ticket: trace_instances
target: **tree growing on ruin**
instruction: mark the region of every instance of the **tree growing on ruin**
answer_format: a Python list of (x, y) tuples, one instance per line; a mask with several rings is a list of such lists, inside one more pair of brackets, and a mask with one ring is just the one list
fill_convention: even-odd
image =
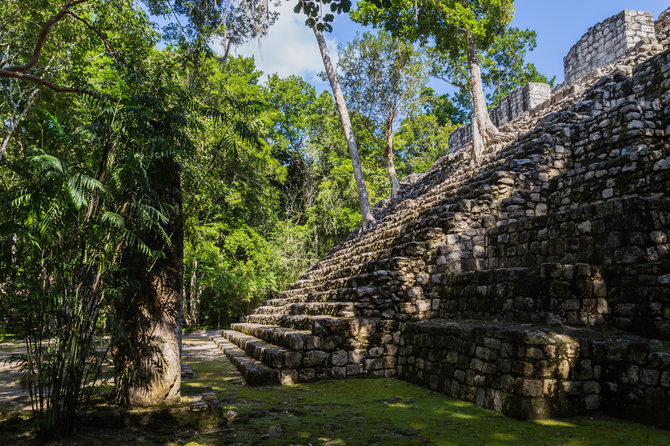
[(480, 164), (484, 147), (499, 140), (502, 135), (492, 122), (488, 113), (483, 87), (479, 51), (487, 48), (492, 44), (494, 37), (503, 33), (513, 16), (513, 0), (445, 0), (439, 1), (417, 0), (399, 0), (383, 7), (373, 0), (365, 0), (358, 4), (358, 10), (352, 14), (353, 18), (361, 23), (385, 28), (395, 36), (425, 45), (430, 42), (439, 50), (455, 60), (464, 54), (467, 60), (469, 76), (469, 90), (473, 106), (472, 120), (473, 132), (472, 162), (475, 166)]
[[(393, 139), (395, 128), (401, 120), (418, 112), (422, 103), (422, 90), (427, 79), (426, 70), (421, 54), (409, 43), (393, 38), (389, 33), (382, 31), (375, 35), (368, 33), (356, 38), (345, 47), (341, 47), (338, 64), (342, 77), (342, 87), (352, 108), (363, 117), (364, 125), (367, 131), (384, 152), (391, 189), (391, 199), (397, 199), (399, 192), (399, 183), (394, 164)], [(377, 134), (380, 127), (383, 132), (382, 138)]]
[[(517, 88), (532, 82), (541, 82), (553, 85), (555, 78), (549, 79), (538, 71), (534, 64), (526, 62), (526, 54), (536, 48), (536, 34), (534, 30), (511, 27), (495, 37), (491, 45), (484, 51), (480, 51), (480, 62), (482, 70), (482, 80), (488, 106), (497, 106), (501, 99)], [(427, 47), (427, 57), (430, 62), (430, 75), (458, 89), (454, 94), (446, 94), (432, 98), (432, 105), (438, 113), (449, 114), (457, 118), (451, 120), (464, 124), (467, 120), (460, 118), (472, 114), (472, 104), (469, 85), (469, 78), (467, 57), (463, 54), (456, 60), (433, 47)]]

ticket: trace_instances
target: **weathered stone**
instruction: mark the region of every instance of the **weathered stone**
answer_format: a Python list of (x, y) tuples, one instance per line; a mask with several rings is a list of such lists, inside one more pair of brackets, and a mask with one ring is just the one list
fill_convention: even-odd
[(331, 357), (331, 361), (332, 365), (337, 366), (342, 366), (348, 363), (348, 354), (346, 351), (342, 350), (337, 350), (339, 351), (334, 352)]
[[(451, 144), (450, 153), (426, 172), (403, 181), (399, 200), (385, 200), (375, 208), (378, 225), (370, 231), (357, 231), (302, 275), (300, 280), (233, 328), (257, 339), (238, 339), (241, 349), (275, 368), (284, 367), (293, 381), (349, 377), (400, 377), (520, 418), (569, 415), (602, 409), (613, 415), (637, 416), (654, 412), (670, 421), (670, 355), (664, 360), (670, 337), (670, 207), (667, 201), (670, 179), (670, 159), (665, 152), (670, 104), (670, 54), (646, 43), (630, 47), (627, 29), (634, 31), (630, 39), (640, 41), (653, 35), (648, 14), (628, 10), (593, 27), (565, 58), (567, 81), (539, 100), (534, 86), (513, 93), (491, 114), (505, 120), (505, 142), (487, 147), (480, 167), (471, 169), (468, 153)], [(472, 131), (464, 125), (451, 136), (462, 143)], [(661, 21), (663, 30), (670, 30), (670, 11)], [(301, 364), (286, 352), (306, 354)]]
[(303, 360), (303, 364), (307, 367), (322, 367), (326, 366), (329, 356), (327, 352), (315, 350), (313, 351), (308, 351), (304, 356)]

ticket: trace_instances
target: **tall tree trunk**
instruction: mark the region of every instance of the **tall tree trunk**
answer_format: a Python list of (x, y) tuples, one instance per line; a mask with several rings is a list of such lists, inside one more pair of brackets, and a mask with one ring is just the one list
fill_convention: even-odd
[(475, 168), (481, 166), (482, 157), (484, 149), (485, 148), (481, 133), (479, 130), (479, 124), (477, 120), (473, 116), (472, 123), (473, 143), (471, 157), (471, 167)]
[(224, 55), (220, 58), (218, 60), (221, 66), (221, 69), (225, 68), (229, 56), (229, 52), (230, 50), (232, 45), (232, 41), (228, 40), (226, 44), (225, 49)]
[(130, 275), (140, 284), (132, 298), (119, 302), (116, 314), (121, 318), (119, 322), (126, 338), (114, 346), (113, 354), (116, 371), (116, 398), (119, 403), (129, 406), (148, 406), (165, 403), (170, 404), (179, 400), (181, 375), (179, 344), (177, 330), (183, 294), (183, 226), (181, 211), (181, 194), (179, 164), (167, 160), (158, 172), (162, 177), (156, 179), (157, 187), (161, 192), (161, 201), (172, 204), (176, 208), (163, 228), (170, 237), (170, 242), (167, 246), (156, 236), (150, 245), (162, 248), (165, 254), (164, 258), (155, 260), (151, 268), (151, 260), (126, 253), (122, 262), (129, 270)]
[(188, 326), (193, 327), (197, 326), (199, 322), (199, 296), (200, 292), (199, 288), (197, 284), (197, 271), (198, 263), (196, 258), (194, 256), (192, 268), (189, 291), (189, 304), (188, 309), (187, 322)]
[(388, 174), (391, 186), (391, 199), (394, 200), (398, 198), (400, 185), (397, 176), (394, 165), (393, 142), (393, 116), (391, 115), (387, 121), (385, 133), (386, 139), (385, 152)]
[[(486, 146), (500, 139), (500, 133), (496, 126), (492, 123), (487, 109), (485, 97), (483, 90), (481, 71), (478, 60), (477, 49), (476, 43), (473, 36), (468, 33), (467, 38), (468, 49), (467, 54), (468, 65), (470, 74), (470, 86), (472, 98), (473, 114), (472, 118), (473, 126), (473, 136), (477, 128), (482, 141), (483, 145)], [(473, 124), (477, 122), (476, 126)]]
[(353, 131), (346, 104), (327, 50), (326, 42), (321, 31), (313, 28), (319, 47), (322, 57), (325, 69), (330, 83), (343, 126), (353, 167), (354, 176), (356, 181), (359, 201), (361, 209), (362, 219), (362, 226), (364, 230), (374, 227), (376, 223), (371, 211), (368, 195), (360, 160), (357, 143)]

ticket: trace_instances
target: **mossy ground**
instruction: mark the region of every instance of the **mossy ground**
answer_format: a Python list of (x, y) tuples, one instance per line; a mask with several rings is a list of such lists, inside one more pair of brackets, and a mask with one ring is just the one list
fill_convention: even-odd
[[(213, 418), (190, 413), (185, 417), (152, 418), (146, 424), (118, 429), (81, 426), (78, 433), (64, 444), (86, 445), (165, 444), (217, 445), (223, 444), (260, 445), (422, 445), (426, 444), (449, 445), (670, 445), (670, 432), (606, 417), (534, 421), (517, 421), (402, 381), (391, 379), (328, 381), (285, 387), (247, 387), (231, 364), (222, 360), (203, 361), (191, 356), (187, 362), (195, 373), (195, 378), (183, 380), (182, 394), (187, 397), (201, 394), (211, 389), (219, 398), (228, 417)], [(206, 344), (204, 339), (191, 342)]]

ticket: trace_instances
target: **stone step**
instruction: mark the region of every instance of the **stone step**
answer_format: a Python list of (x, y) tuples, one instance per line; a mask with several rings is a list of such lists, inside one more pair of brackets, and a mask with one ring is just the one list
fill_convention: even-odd
[(279, 384), (279, 375), (278, 371), (266, 366), (259, 361), (250, 357), (240, 348), (222, 337), (213, 337), (213, 341), (223, 353), (240, 372), (249, 386), (253, 386), (274, 385)]
[[(384, 229), (381, 237), (371, 236), (365, 239), (365, 243), (361, 243), (348, 249), (342, 249), (332, 256), (325, 258), (318, 263), (318, 267), (314, 267), (306, 272), (299, 284), (304, 287), (306, 281), (316, 278), (322, 273), (334, 267), (340, 270), (365, 264), (370, 261), (375, 261), (381, 251), (391, 247), (398, 238), (404, 237), (406, 242), (417, 240), (429, 241), (438, 238), (446, 231), (444, 227), (428, 227), (425, 220), (432, 217), (429, 215), (421, 220), (412, 219), (408, 222), (404, 222)], [(448, 205), (433, 209), (432, 214), (446, 212)], [(449, 221), (441, 214), (438, 222), (443, 224)], [(369, 250), (371, 246), (375, 247), (374, 251)]]
[(556, 325), (583, 326), (609, 326), (630, 333), (664, 339), (670, 339), (670, 288), (666, 282), (670, 282), (670, 260), (627, 265), (592, 265), (584, 263), (570, 264), (547, 262), (538, 267), (504, 268), (456, 273), (443, 277), (439, 315), (443, 318), (456, 319), (501, 320), (524, 322), (544, 322)]
[(302, 303), (286, 303), (283, 305), (268, 305), (259, 307), (255, 310), (255, 314), (260, 314), (275, 315), (279, 314), (294, 315), (319, 315), (341, 317), (353, 317), (357, 314), (354, 302), (314, 302), (310, 301)]
[(315, 350), (321, 348), (321, 339), (317, 336), (312, 335), (311, 331), (297, 330), (271, 325), (248, 323), (231, 323), (231, 330), (237, 331), (260, 339), (268, 343), (294, 351), (301, 352), (309, 350)]
[(254, 314), (245, 316), (241, 319), (245, 323), (261, 325), (274, 326), (296, 330), (311, 332), (316, 324), (331, 326), (339, 321), (344, 320), (348, 321), (354, 319), (350, 317), (336, 317), (324, 315), (297, 315), (275, 314)]
[[(318, 292), (350, 289), (353, 290), (361, 288), (380, 288), (386, 286), (393, 281), (400, 282), (404, 280), (404, 273), (385, 269), (381, 269), (368, 273), (363, 273), (344, 278), (327, 278), (319, 283), (299, 288), (296, 288), (280, 292), (280, 297), (292, 297), (296, 295), (304, 295), (310, 293)], [(321, 301), (326, 301), (331, 300), (326, 298)], [(354, 296), (352, 300), (357, 300)], [(362, 298), (366, 296), (358, 296)]]
[(302, 353), (269, 344), (258, 338), (233, 330), (222, 330), (222, 336), (245, 352), (249, 356), (261, 362), (271, 368), (280, 371), (280, 379), (282, 383), (286, 384), (285, 380), (281, 380), (282, 375), (281, 371), (286, 371), (283, 376), (295, 375), (295, 370), (301, 367), (303, 355)]
[(297, 315), (275, 314), (253, 314), (242, 317), (242, 322), (246, 323), (263, 325), (276, 326), (298, 330), (312, 331), (314, 322), (314, 318), (319, 316)]

